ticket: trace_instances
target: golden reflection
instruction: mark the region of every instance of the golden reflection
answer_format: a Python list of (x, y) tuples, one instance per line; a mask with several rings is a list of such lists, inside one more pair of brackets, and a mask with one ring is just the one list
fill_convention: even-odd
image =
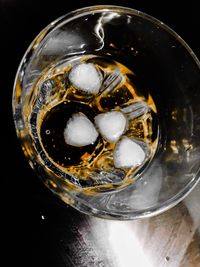
[(15, 100), (16, 104), (19, 104), (20, 103), (20, 99), (22, 90), (20, 81), (21, 80), (17, 79), (15, 89)]
[(171, 148), (173, 153), (175, 154), (179, 154), (178, 146), (177, 145), (176, 140), (171, 140), (170, 143), (170, 148)]
[(193, 149), (193, 145), (188, 142), (190, 141), (186, 139), (182, 139), (182, 143), (185, 149), (185, 151), (188, 151)]
[(172, 120), (173, 120), (177, 121), (177, 117), (178, 111), (177, 110), (173, 110), (171, 114), (172, 118)]

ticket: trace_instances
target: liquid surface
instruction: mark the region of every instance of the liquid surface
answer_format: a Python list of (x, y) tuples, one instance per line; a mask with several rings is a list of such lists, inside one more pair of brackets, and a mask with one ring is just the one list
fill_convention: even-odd
[[(101, 191), (112, 190), (124, 187), (133, 182), (145, 169), (153, 157), (157, 148), (159, 131), (158, 127), (156, 106), (150, 94), (143, 95), (143, 91), (133, 71), (129, 69), (125, 66), (111, 59), (92, 55), (76, 57), (64, 60), (50, 69), (47, 70), (32, 90), (32, 93), (27, 100), (27, 107), (31, 109), (28, 122), (32, 137), (35, 142), (35, 146), (40, 156), (41, 164), (46, 166), (55, 176), (59, 176), (68, 181), (80, 190), (84, 189), (96, 191)], [(69, 123), (75, 116), (83, 117), (89, 120), (91, 125), (96, 130), (97, 134), (92, 142), (86, 145), (72, 145), (65, 137), (66, 128), (70, 130)], [(119, 114), (127, 122), (121, 125), (115, 114)], [(78, 134), (81, 138), (81, 124), (80, 131), (77, 127)], [(107, 117), (112, 123), (111, 128), (107, 119)], [(127, 148), (132, 144), (133, 150)], [(129, 155), (134, 160), (129, 160)], [(115, 128), (119, 131), (115, 134)], [(128, 140), (127, 144), (124, 143)]]

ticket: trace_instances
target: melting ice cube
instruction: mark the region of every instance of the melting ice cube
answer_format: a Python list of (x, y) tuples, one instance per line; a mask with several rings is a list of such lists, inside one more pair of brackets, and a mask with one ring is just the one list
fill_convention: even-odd
[[(160, 178), (164, 176), (163, 171), (163, 170), (159, 161), (155, 160), (152, 164), (148, 171), (143, 173), (142, 179), (140, 179), (132, 186), (128, 187), (124, 190), (121, 191), (116, 194), (113, 195), (112, 203), (115, 203), (128, 204), (129, 209), (136, 210), (146, 209), (150, 207), (155, 207), (158, 203), (160, 193), (162, 184), (164, 181)], [(129, 201), (127, 203), (127, 197)], [(108, 203), (108, 207), (109, 209), (109, 205)]]
[(83, 113), (75, 113), (68, 121), (66, 127), (64, 130), (64, 138), (66, 143), (73, 146), (80, 147), (85, 146), (91, 144), (95, 142), (98, 136), (98, 133), (93, 124)]
[(117, 111), (113, 111), (109, 112), (100, 114), (95, 117), (95, 123), (101, 134), (108, 142), (116, 142), (119, 138), (124, 132), (126, 128), (126, 124), (127, 124), (126, 118), (121, 112)]
[(97, 69), (94, 64), (90, 63), (82, 63), (73, 67), (69, 75), (69, 79), (72, 84), (78, 89), (89, 94), (96, 94), (99, 92), (101, 85), (102, 81), (102, 77), (100, 73)]
[(130, 119), (134, 119), (144, 114), (148, 111), (148, 106), (146, 102), (142, 101), (138, 102), (136, 102), (131, 105), (128, 106), (124, 108), (122, 108), (122, 112), (127, 113), (127, 115), (129, 118)]
[(101, 91), (105, 91), (104, 90), (108, 93), (114, 89), (122, 80), (124, 78), (120, 72), (120, 70), (118, 69), (114, 72), (113, 72), (107, 76), (105, 80), (103, 82), (101, 89)]
[(137, 143), (131, 139), (127, 137), (123, 137), (116, 145), (114, 152), (114, 164), (116, 168), (131, 167), (136, 167), (142, 164), (145, 158), (145, 153), (141, 146)]

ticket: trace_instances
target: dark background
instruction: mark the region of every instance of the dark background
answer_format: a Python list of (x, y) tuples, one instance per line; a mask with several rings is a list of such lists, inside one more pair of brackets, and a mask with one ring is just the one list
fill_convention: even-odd
[(66, 266), (97, 266), (93, 261), (85, 265), (74, 265), (70, 258), (74, 256), (70, 245), (76, 237), (81, 239), (78, 235), (78, 229), (79, 225), (87, 224), (87, 216), (83, 215), (64, 204), (48, 191), (35, 175), (28, 165), (26, 160), (21, 151), (20, 145), (16, 137), (12, 117), (11, 101), (13, 84), (18, 65), (27, 47), (34, 38), (45, 26), (58, 17), (76, 8), (97, 4), (111, 4), (122, 5), (134, 8), (149, 14), (159, 19), (175, 30), (189, 45), (200, 59), (200, 39), (199, 34), (200, 25), (198, 1), (144, 1), (140, 0), (136, 1), (90, 1), (86, 0), (48, 1), (37, 0), (25, 1), (0, 0), (0, 62), (1, 66), (0, 83), (0, 115), (2, 120), (0, 133), (1, 139), (1, 190), (2, 194), (1, 211), (1, 220), (4, 224), (1, 228), (1, 242), (4, 248), (3, 253), (5, 260), (2, 266), (45, 266), (63, 267)]

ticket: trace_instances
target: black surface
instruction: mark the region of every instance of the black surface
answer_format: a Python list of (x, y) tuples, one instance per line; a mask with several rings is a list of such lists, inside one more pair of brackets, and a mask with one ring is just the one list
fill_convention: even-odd
[[(1, 137), (1, 169), (2, 213), (1, 220), (5, 223), (1, 229), (3, 238), (2, 243), (5, 250), (4, 256), (6, 261), (2, 266), (52, 266), (57, 267), (74, 266), (70, 259), (73, 258), (73, 251), (70, 249), (74, 239), (79, 239), (78, 226), (84, 226), (89, 231), (87, 224), (87, 216), (83, 215), (64, 204), (45, 188), (30, 168), (24, 156), (21, 151), (20, 145), (16, 137), (12, 117), (11, 101), (13, 84), (16, 71), (19, 63), (28, 45), (39, 32), (43, 28), (49, 23), (58, 17), (74, 9), (85, 6), (97, 4), (115, 4), (127, 6), (143, 11), (159, 19), (164, 22), (176, 31), (190, 46), (199, 58), (200, 56), (200, 41), (199, 33), (200, 25), (198, 1), (154, 1), (153, 6), (151, 1), (90, 1), (86, 0), (76, 1), (51, 1), (45, 2), (40, 0), (22, 1), (0, 0), (0, 45), (1, 51), (0, 98), (1, 129), (0, 133)], [(84, 265), (80, 262), (79, 266), (100, 266), (102, 265), (95, 265), (92, 256), (88, 256), (88, 263)], [(80, 257), (86, 257), (83, 253)], [(175, 2), (177, 6), (173, 6)]]

